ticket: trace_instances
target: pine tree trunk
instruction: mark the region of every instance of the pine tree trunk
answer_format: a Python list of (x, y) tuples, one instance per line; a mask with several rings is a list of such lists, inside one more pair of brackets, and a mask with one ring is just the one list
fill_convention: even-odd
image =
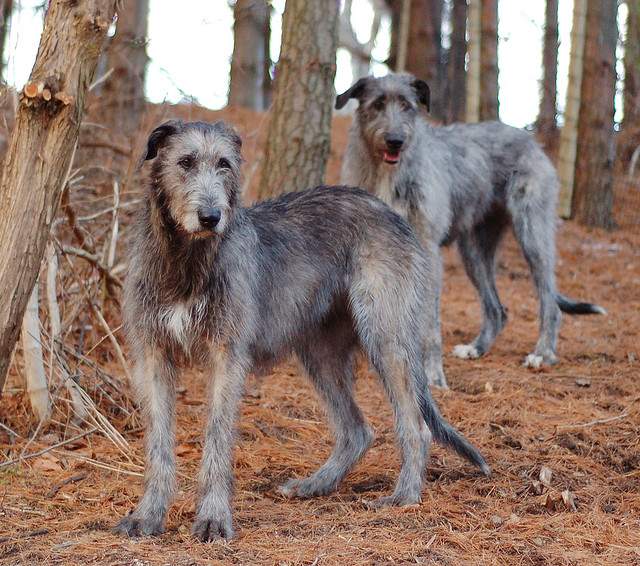
[(145, 106), (144, 87), (148, 57), (146, 52), (149, 0), (124, 0), (118, 14), (115, 34), (109, 43), (106, 53), (106, 72), (113, 68), (112, 73), (102, 86), (101, 92), (102, 106), (108, 110), (106, 114), (109, 126), (113, 129), (127, 136), (137, 133)]
[(616, 61), (615, 54), (617, 39), (617, 0), (587, 0), (586, 33), (584, 51), (584, 62), (578, 130), (577, 153), (575, 172), (575, 184), (573, 196), (573, 210), (575, 218), (582, 224), (595, 227), (612, 228), (614, 141), (613, 119), (616, 76), (615, 65)]
[(466, 88), (466, 122), (473, 123), (479, 121), (480, 117), (481, 69), (481, 6), (482, 0), (469, 0), (468, 17), (468, 42), (467, 46), (468, 54), (468, 64)]
[(625, 144), (618, 147), (619, 159), (624, 163), (628, 163), (636, 149), (640, 144), (640, 0), (627, 0), (628, 15), (627, 20), (627, 33), (624, 48), (624, 73), (625, 71), (623, 98), (623, 119), (621, 127), (624, 135), (619, 138)]
[(5, 46), (9, 36), (10, 24), (10, 20), (13, 9), (13, 0), (0, 0), (1, 9), (0, 16), (0, 83), (5, 82), (5, 73), (4, 62)]
[(265, 107), (264, 98), (264, 81), (265, 65), (268, 55), (266, 51), (265, 35), (269, 13), (269, 8), (265, 0), (237, 0), (234, 9), (234, 46), (231, 64), (231, 73), (229, 93), (229, 104), (263, 111)]
[(467, 0), (453, 0), (451, 14), (451, 28), (450, 45), (447, 58), (447, 88), (444, 100), (447, 107), (446, 118), (447, 123), (464, 121), (466, 110), (466, 75), (465, 64), (467, 49), (466, 33), (467, 29)]
[(497, 33), (498, 23), (498, 0), (481, 0), (481, 42), (480, 57), (481, 63), (480, 84), (480, 104), (479, 117), (480, 121), (489, 120), (497, 120), (499, 116), (498, 85), (498, 37)]
[(268, 198), (284, 192), (302, 189), (322, 183), (330, 146), (330, 133), (332, 110), (335, 95), (333, 83), (336, 69), (336, 53), (338, 29), (338, 2), (334, 0), (323, 0), (311, 3), (301, 0), (287, 0), (283, 21), (282, 47), (276, 74), (273, 109), (267, 137), (259, 197)]
[(51, 224), (56, 214), (63, 184), (69, 171), (82, 119), (86, 94), (93, 77), (101, 48), (115, 11), (116, 0), (88, 0), (72, 2), (53, 0), (49, 4), (37, 57), (29, 81), (22, 91), (20, 104), (6, 157), (0, 185), (0, 261), (0, 346), (0, 392), (4, 383), (11, 355), (19, 333), (21, 322), (43, 258)]
[(537, 126), (538, 131), (547, 148), (554, 148), (557, 130), (556, 116), (557, 112), (557, 65), (559, 43), (558, 22), (558, 0), (547, 0), (546, 4), (544, 41), (543, 52), (543, 68), (544, 72), (541, 87), (541, 96)]
[(583, 69), (585, 32), (587, 0), (574, 0), (573, 13), (573, 21), (571, 35), (571, 47), (569, 71), (569, 80), (567, 88), (563, 127), (560, 133), (560, 144), (558, 154), (558, 174), (560, 182), (560, 191), (558, 205), (558, 213), (563, 218), (571, 218), (572, 201), (574, 186), (576, 153), (578, 130), (578, 122), (580, 110), (580, 101)]
[(403, 0), (387, 0), (386, 4), (389, 10), (391, 21), (390, 40), (389, 55), (386, 61), (386, 63), (390, 70), (397, 72), (398, 70), (398, 58), (400, 38), (401, 19)]
[(431, 91), (431, 114), (438, 119), (443, 119), (442, 103), (444, 78), (443, 74), (441, 33), (443, 0), (411, 0), (410, 10), (409, 33), (405, 70), (428, 83)]

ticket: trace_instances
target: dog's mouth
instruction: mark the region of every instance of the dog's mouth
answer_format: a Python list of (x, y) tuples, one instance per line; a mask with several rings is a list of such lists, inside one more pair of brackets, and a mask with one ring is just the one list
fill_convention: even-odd
[(394, 165), (398, 163), (400, 159), (400, 150), (393, 150), (385, 149), (383, 152), (383, 160), (385, 163)]

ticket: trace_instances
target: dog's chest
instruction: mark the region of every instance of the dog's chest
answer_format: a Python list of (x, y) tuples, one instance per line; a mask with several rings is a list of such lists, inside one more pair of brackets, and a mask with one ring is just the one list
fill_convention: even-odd
[(205, 333), (206, 301), (201, 301), (179, 302), (163, 306), (160, 310), (159, 321), (163, 331), (171, 339), (187, 350), (195, 339), (199, 338)]
[(389, 170), (389, 166), (381, 165), (374, 181), (374, 194), (381, 200), (395, 211), (399, 215), (406, 219), (408, 215), (408, 200), (399, 195), (396, 185), (397, 179), (393, 172)]

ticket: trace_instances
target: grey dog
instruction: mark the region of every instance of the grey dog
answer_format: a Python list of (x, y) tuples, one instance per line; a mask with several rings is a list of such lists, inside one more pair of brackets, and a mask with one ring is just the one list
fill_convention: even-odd
[(354, 352), (361, 348), (379, 375), (393, 408), (403, 464), (393, 494), (373, 502), (373, 507), (418, 503), (432, 436), (489, 474), (489, 468), (480, 453), (441, 416), (430, 393), (424, 368), (426, 326), (431, 322), (425, 304), (432, 265), (408, 223), (377, 199), (363, 190), (322, 186), (244, 208), (239, 203), (241, 140), (225, 123), (169, 121), (153, 131), (148, 139), (146, 159), (154, 161), (143, 208), (139, 211), (125, 291), (124, 318), (135, 361), (135, 380), (147, 418), (145, 489), (137, 508), (120, 522), (115, 530), (132, 536), (161, 533), (175, 483), (174, 435), (175, 387), (181, 367), (200, 363), (210, 370), (209, 414), (199, 481), (200, 489), (193, 532), (201, 540), (232, 536), (232, 456), (235, 420), (246, 374), (293, 353), (297, 355), (326, 406), (335, 433), (336, 445), (327, 462), (308, 478), (289, 480), (280, 490), (286, 496), (308, 497), (331, 493), (368, 448), (374, 437), (352, 395)]
[(342, 183), (365, 188), (380, 198), (411, 223), (426, 248), (437, 257), (439, 247), (456, 241), (467, 273), (479, 294), (483, 315), (482, 329), (472, 343), (456, 346), (453, 353), (460, 358), (476, 358), (487, 353), (506, 322), (506, 311), (499, 298), (495, 282), (495, 253), (506, 227), (510, 225), (529, 265), (540, 301), (540, 334), (535, 350), (525, 358), (525, 366), (536, 367), (557, 362), (556, 347), (561, 311), (572, 314), (606, 313), (597, 305), (576, 302), (558, 293), (555, 282), (555, 232), (558, 180), (554, 167), (540, 146), (528, 132), (497, 122), (436, 127), (426, 121), (423, 110), (429, 108), (429, 85), (413, 76), (392, 74), (381, 78), (368, 77), (359, 80), (336, 100), (336, 108), (341, 108), (353, 97), (360, 102), (351, 130), (342, 171)]

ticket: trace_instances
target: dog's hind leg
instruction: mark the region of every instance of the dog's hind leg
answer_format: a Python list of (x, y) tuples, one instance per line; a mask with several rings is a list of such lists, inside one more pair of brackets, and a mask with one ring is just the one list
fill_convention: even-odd
[(140, 402), (147, 420), (145, 436), (146, 458), (144, 494), (135, 510), (121, 520), (115, 529), (118, 533), (134, 536), (159, 534), (163, 532), (165, 516), (173, 494), (175, 482), (175, 462), (174, 447), (175, 437), (174, 424), (175, 402), (175, 367), (159, 353), (147, 351), (136, 364), (134, 377), (141, 394)]
[[(539, 310), (540, 322), (539, 338), (534, 352), (526, 357), (524, 366), (537, 368), (544, 364), (557, 363), (556, 346), (561, 316), (556, 297), (555, 273), (555, 201), (542, 192), (541, 180), (532, 173), (516, 175), (512, 181), (507, 202), (512, 218), (515, 235), (529, 266), (537, 292), (540, 304)], [(548, 182), (553, 182), (553, 178), (549, 177)]]
[(421, 356), (415, 356), (415, 368), (411, 372), (409, 357), (398, 349), (397, 345), (383, 344), (379, 351), (372, 345), (364, 346), (368, 351), (371, 361), (379, 374), (393, 409), (396, 433), (401, 454), (401, 470), (393, 492), (390, 496), (384, 496), (367, 504), (373, 508), (415, 504), (421, 502), (421, 493), (432, 436), (430, 431), (423, 419), (417, 400), (418, 396), (412, 373), (424, 371), (418, 366)]
[(199, 480), (199, 499), (196, 509), (196, 516), (192, 529), (193, 534), (202, 541), (210, 541), (221, 537), (226, 539), (233, 538), (231, 503), (233, 480), (232, 463), (236, 420), (248, 364), (248, 358), (245, 354), (230, 346), (226, 347), (217, 346), (213, 352), (214, 364), (210, 393), (209, 412)]
[(458, 242), (459, 251), (467, 274), (475, 287), (481, 303), (483, 319), (481, 329), (477, 337), (469, 344), (461, 344), (454, 347), (453, 354), (457, 357), (466, 359), (480, 357), (489, 351), (496, 338), (506, 323), (506, 311), (501, 303), (495, 283), (495, 256), (496, 250), (506, 225), (506, 219), (499, 217), (492, 217), (471, 232), (460, 236)]
[(318, 393), (325, 403), (335, 437), (335, 446), (328, 460), (316, 471), (307, 478), (290, 480), (280, 487), (279, 491), (287, 497), (300, 497), (305, 498), (324, 495), (335, 491), (344, 477), (366, 452), (373, 440), (373, 434), (355, 401), (352, 390), (353, 376), (353, 358), (355, 343), (350, 323), (346, 321), (325, 328), (311, 338), (303, 347), (298, 349), (298, 355)]

